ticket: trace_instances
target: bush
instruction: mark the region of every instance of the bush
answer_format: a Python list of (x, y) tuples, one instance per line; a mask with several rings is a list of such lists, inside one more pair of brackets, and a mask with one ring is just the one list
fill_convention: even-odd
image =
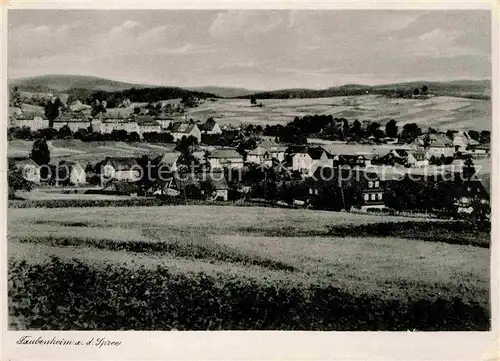
[(25, 261), (10, 260), (9, 265), (9, 312), (12, 327), (15, 320), (17, 329), (70, 330), (259, 330), (425, 330), (489, 330), (489, 311), (476, 302), (465, 304), (460, 298), (443, 295), (436, 295), (428, 299), (385, 299), (363, 294), (354, 295), (330, 285), (299, 284), (265, 280), (243, 279), (223, 274), (209, 276), (203, 273), (179, 273), (160, 266), (148, 269), (143, 266), (132, 269), (117, 264), (97, 263), (90, 265), (78, 260), (66, 261), (53, 257), (50, 261), (42, 264), (29, 264)]

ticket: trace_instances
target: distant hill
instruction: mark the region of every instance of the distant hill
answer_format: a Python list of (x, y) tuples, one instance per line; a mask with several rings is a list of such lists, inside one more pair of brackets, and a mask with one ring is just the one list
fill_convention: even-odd
[(35, 92), (66, 92), (72, 89), (112, 91), (118, 91), (133, 88), (139, 88), (148, 87), (148, 85), (136, 84), (122, 82), (91, 76), (67, 75), (46, 75), (42, 76), (23, 78), (9, 79), (9, 86), (16, 86), (21, 90)]
[(489, 99), (491, 92), (491, 80), (455, 80), (457, 81), (441, 82), (420, 81), (386, 84), (373, 86), (358, 84), (351, 84), (323, 89), (285, 89), (273, 91), (261, 92), (239, 96), (237, 98), (248, 98), (255, 97), (258, 99), (278, 99), (301, 98), (320, 98), (340, 96), (351, 96), (368, 94), (393, 95), (410, 92), (417, 88), (421, 89), (426, 84), (430, 93), (443, 96), (451, 96), (480, 99)]
[(144, 102), (155, 101), (186, 97), (192, 96), (201, 98), (218, 97), (218, 95), (201, 91), (189, 90), (177, 87), (160, 86), (141, 84), (126, 83), (92, 76), (66, 75), (45, 75), (34, 77), (13, 79), (9, 79), (9, 87), (17, 86), (20, 91), (33, 92), (41, 92), (66, 93), (75, 98), (83, 100), (89, 99), (106, 99), (113, 104), (119, 102), (124, 98), (128, 98), (133, 102)]
[(233, 98), (246, 96), (252, 94), (262, 92), (257, 90), (250, 90), (242, 88), (224, 87), (208, 86), (203, 87), (190, 87), (185, 89), (202, 92), (211, 93), (223, 98)]

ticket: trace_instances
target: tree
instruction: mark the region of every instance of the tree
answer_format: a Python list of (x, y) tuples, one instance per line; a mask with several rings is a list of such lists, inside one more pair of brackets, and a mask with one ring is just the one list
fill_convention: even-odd
[(413, 91), (413, 95), (414, 95), (416, 96), (420, 94), (420, 90), (417, 88), (416, 87)]
[(255, 105), (257, 104), (257, 100), (253, 95), (250, 99), (250, 100), (251, 105)]
[(17, 86), (14, 86), (12, 90), (10, 99), (10, 103), (9, 106), (16, 107), (20, 107), (21, 105), (21, 99), (19, 90)]
[(140, 140), (140, 135), (136, 132), (132, 132), (130, 133), (129, 133), (128, 137), (128, 141), (131, 142), (139, 142)]
[(398, 129), (397, 122), (393, 119), (392, 119), (386, 124), (385, 128), (385, 132), (387, 137), (393, 138), (397, 138), (398, 134)]
[(55, 98), (54, 102), (50, 101), (45, 105), (44, 110), (45, 115), (48, 119), (49, 121), (49, 127), (52, 128), (53, 126), (53, 122), (59, 115), (59, 109), (61, 105), (61, 102), (59, 98)]
[(361, 138), (363, 133), (362, 130), (361, 122), (357, 119), (356, 119), (349, 130), (349, 135), (356, 138)]
[(69, 126), (66, 124), (60, 128), (58, 134), (58, 138), (63, 139), (67, 139), (72, 137), (73, 135), (73, 134)]
[(423, 94), (427, 94), (428, 92), (428, 86), (426, 85), (425, 84), (422, 88), (422, 92)]
[(85, 129), (79, 129), (74, 133), (74, 137), (77, 139), (83, 140), (87, 138), (88, 136), (88, 131)]
[[(50, 160), (50, 151), (46, 140), (42, 138), (38, 138), (40, 139), (35, 140), (30, 154), (31, 159), (40, 166), (45, 166), (49, 164)], [(48, 168), (46, 167), (42, 167), (40, 175), (44, 180), (48, 178), (47, 176)]]
[(419, 126), (415, 123), (408, 123), (403, 126), (402, 137), (403, 138), (407, 140), (413, 140), (423, 133), (422, 132)]
[(480, 134), (480, 143), (485, 144), (489, 144), (490, 142), (491, 136), (491, 132), (486, 130), (482, 130)]
[(26, 191), (30, 191), (33, 187), (33, 183), (25, 178), (24, 174), (22, 169), (17, 169), (13, 161), (9, 160), (8, 169), (8, 195), (9, 199), (15, 198), (15, 191), (20, 190)]
[(474, 140), (479, 141), (480, 139), (480, 133), (478, 131), (474, 130), (469, 130), (471, 131), (468, 131), (469, 136)]

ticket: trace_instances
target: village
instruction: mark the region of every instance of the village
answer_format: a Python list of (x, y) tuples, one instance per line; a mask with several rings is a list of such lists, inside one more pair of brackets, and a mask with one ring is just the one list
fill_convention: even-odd
[[(170, 143), (175, 146), (171, 151), (138, 157), (112, 155), (86, 163), (65, 159), (49, 162), (37, 160), (32, 151), (30, 157), (11, 157), (10, 166), (24, 172), (24, 177), (30, 181), (30, 186), (22, 185), (17, 191), (47, 192), (49, 198), (58, 193), (86, 198), (103, 196), (148, 197), (183, 200), (194, 199), (223, 202), (245, 200), (285, 207), (310, 207), (334, 210), (353, 210), (367, 212), (418, 212), (459, 215), (479, 214), (478, 217), (489, 217), (489, 211), (483, 210), (489, 203), (489, 170), (478, 175), (478, 167), (488, 166), (490, 149), (488, 132), (460, 131), (440, 132), (431, 128), (424, 132), (413, 124), (405, 125), (400, 132), (395, 121), (390, 121), (385, 130), (372, 123), (317, 116), (297, 118), (286, 127), (220, 124), (212, 117), (203, 120), (190, 118), (183, 114), (186, 101), (175, 104), (168, 102), (131, 107), (127, 99), (121, 107), (108, 108), (105, 100), (88, 106), (77, 100), (61, 109), (51, 121), (45, 114), (10, 106), (9, 111), (9, 138), (32, 140), (47, 149), (52, 139), (77, 139), (85, 142), (106, 141)], [(440, 195), (439, 189), (446, 189), (447, 201), (434, 202)], [(60, 99), (52, 97), (48, 104), (62, 103)], [(456, 191), (450, 192), (450, 183)], [(293, 125), (295, 133), (290, 135)]]

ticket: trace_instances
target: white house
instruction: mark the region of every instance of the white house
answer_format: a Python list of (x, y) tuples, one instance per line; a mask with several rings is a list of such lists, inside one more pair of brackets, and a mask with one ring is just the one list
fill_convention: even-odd
[(193, 123), (174, 122), (176, 123), (173, 123), (171, 133), (175, 141), (182, 139), (184, 137), (189, 138), (187, 137), (192, 136), (196, 138), (199, 144), (201, 141), (201, 132), (197, 125)]
[(103, 165), (102, 174), (106, 180), (120, 180), (132, 182), (138, 181), (140, 179), (141, 171), (140, 167), (137, 162), (135, 158), (127, 157), (108, 157)]
[(45, 115), (40, 113), (26, 113), (16, 114), (12, 115), (11, 125), (18, 127), (28, 127), (32, 131), (36, 131), (40, 129), (49, 128), (49, 121)]
[(247, 152), (246, 162), (269, 166), (272, 165), (272, 159), (270, 153), (265, 149), (259, 146), (258, 147), (254, 149)]
[(200, 125), (200, 131), (204, 134), (214, 135), (218, 134), (222, 134), (222, 131), (220, 127), (217, 123), (213, 118), (209, 118), (206, 122)]
[(141, 137), (142, 137), (144, 133), (151, 133), (153, 132), (160, 133), (162, 130), (160, 123), (153, 118), (152, 116), (146, 115), (138, 115), (133, 118), (137, 124), (138, 126), (138, 132)]
[(84, 129), (87, 130), (91, 124), (91, 119), (90, 119), (82, 113), (63, 113), (56, 118), (53, 123), (53, 129), (59, 130), (66, 125), (70, 128), (72, 132), (76, 132), (80, 129)]
[(212, 151), (208, 156), (208, 160), (212, 169), (229, 168), (242, 168), (244, 164), (243, 157), (237, 152), (232, 148), (219, 148)]
[(329, 157), (327, 153), (323, 148), (319, 147), (312, 148), (310, 147), (304, 147), (295, 152), (292, 157), (292, 169), (300, 172), (305, 175), (309, 175), (313, 174), (318, 167), (323, 166), (333, 166), (333, 160)]
[(67, 183), (71, 185), (76, 186), (82, 185), (87, 183), (86, 178), (86, 174), (85, 170), (78, 162), (72, 161), (60, 161), (57, 170), (57, 181)]
[(284, 162), (285, 156), (286, 147), (280, 145), (270, 139), (265, 139), (258, 145), (261, 147), (265, 149), (269, 152), (271, 158), (276, 160), (280, 162)]

